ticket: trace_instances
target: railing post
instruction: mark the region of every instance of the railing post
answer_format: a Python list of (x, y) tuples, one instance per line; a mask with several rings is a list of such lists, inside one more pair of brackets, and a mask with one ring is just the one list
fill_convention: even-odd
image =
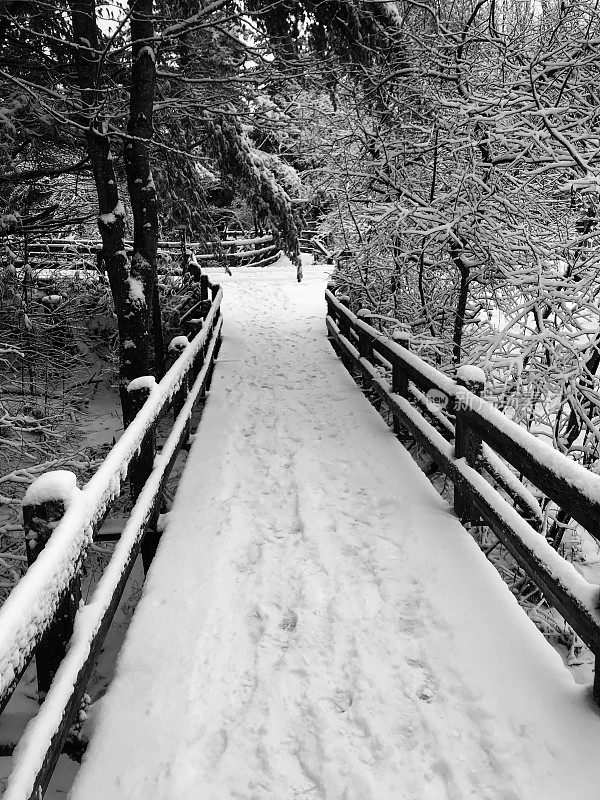
[[(340, 335), (350, 341), (350, 330), (351, 328), (350, 321), (346, 315), (334, 309), (333, 317), (338, 327)], [(352, 374), (351, 362), (348, 358), (343, 348), (340, 348), (340, 355), (342, 362), (348, 371)], [(349, 310), (350, 306), (350, 299), (348, 295), (340, 295), (336, 298), (343, 307)]]
[(188, 391), (192, 388), (196, 379), (204, 364), (205, 356), (210, 339), (210, 334), (206, 334), (205, 343), (197, 352), (194, 358), (192, 367), (188, 373)]
[[(232, 245), (227, 249), (226, 263), (230, 268), (233, 266), (238, 266), (237, 259), (238, 246), (236, 241), (232, 240)], [(235, 238), (237, 239), (237, 235)]]
[[(482, 437), (466, 424), (462, 412), (465, 407), (463, 401), (457, 400), (455, 407), (456, 418), (455, 423), (455, 458), (465, 458), (468, 464), (479, 471), (482, 457)], [(485, 384), (485, 375), (481, 369), (470, 365), (466, 365), (458, 368), (456, 379), (458, 385), (463, 387), (477, 397), (481, 397)], [(480, 516), (472, 505), (467, 499), (455, 485), (454, 492), (454, 508), (461, 521), (476, 524)]]
[[(210, 287), (211, 294), (211, 298), (210, 302), (208, 306), (207, 313), (214, 302), (218, 294), (220, 287), (215, 284)], [(220, 306), (216, 311), (214, 318), (215, 323), (219, 319), (220, 315)]]
[[(339, 326), (338, 315), (337, 309), (334, 303), (326, 293), (327, 315)], [(334, 336), (328, 332), (328, 339), (334, 350), (339, 357), (341, 354), (341, 350), (338, 346)], [(333, 294), (335, 290), (335, 284), (328, 282), (327, 286), (327, 290)]]
[[(360, 357), (365, 359), (373, 365), (374, 357), (372, 343), (372, 335), (360, 328), (358, 329), (359, 337), (359, 353)], [(357, 317), (368, 324), (372, 315), (370, 310), (364, 308), (357, 311)], [(362, 380), (363, 390), (367, 390), (371, 388), (371, 381), (370, 377), (366, 371), (362, 369)]]
[[(350, 321), (344, 314), (340, 314), (336, 321), (341, 335), (350, 340)], [(340, 304), (349, 310), (350, 306), (350, 297), (347, 295), (339, 295), (337, 298)]]
[(331, 317), (334, 322), (338, 323), (337, 317), (338, 317), (337, 311), (335, 306), (332, 300), (326, 295), (327, 311), (327, 315)]
[[(171, 360), (171, 364), (175, 362), (190, 343), (186, 335), (180, 335), (173, 338), (170, 343), (168, 349)], [(187, 394), (188, 386), (187, 381), (183, 381), (179, 388), (176, 392), (173, 399), (173, 410), (174, 418), (176, 420), (185, 402)]]
[[(372, 343), (372, 335), (360, 328), (359, 329), (359, 352), (361, 357), (366, 359), (372, 363), (374, 359)], [(363, 308), (356, 313), (358, 318), (368, 324), (372, 316), (371, 310)]]
[[(406, 399), (409, 399), (409, 384), (408, 375), (399, 358), (395, 356), (392, 366), (392, 392)], [(395, 330), (392, 334), (392, 340), (406, 349), (410, 351), (410, 334), (402, 330)], [(394, 415), (393, 426), (395, 436), (404, 436), (404, 432), (397, 417)]]
[(202, 273), (200, 280), (200, 300), (204, 301), (208, 300), (208, 296), (209, 280), (208, 275)]
[[(32, 565), (46, 545), (56, 525), (64, 515), (68, 504), (78, 490), (74, 473), (64, 470), (46, 472), (33, 482), (26, 492), (22, 502), (23, 524), (25, 532), (26, 551), (28, 566)], [(59, 600), (53, 621), (44, 633), (36, 648), (36, 664), (38, 688), (38, 703), (42, 702), (63, 657), (72, 634), (74, 621), (81, 597), (79, 566), (77, 565), (75, 575), (67, 592)]]
[[(130, 464), (129, 470), (130, 492), (133, 503), (135, 503), (145, 484), (152, 470), (156, 451), (156, 426), (152, 425), (142, 440), (139, 451)], [(158, 545), (157, 521), (160, 510), (160, 503), (158, 503), (156, 509), (148, 523), (146, 532), (141, 547), (142, 560), (145, 573), (147, 573)], [(127, 390), (131, 398), (134, 416), (140, 411), (156, 382), (153, 376), (145, 376), (134, 380), (129, 383)]]
[(208, 275), (202, 274), (200, 281), (200, 290), (201, 310), (201, 316), (205, 319), (211, 309), (213, 293), (212, 293)]
[(202, 275), (200, 264), (195, 257), (188, 259), (188, 271), (194, 284), (200, 283)]

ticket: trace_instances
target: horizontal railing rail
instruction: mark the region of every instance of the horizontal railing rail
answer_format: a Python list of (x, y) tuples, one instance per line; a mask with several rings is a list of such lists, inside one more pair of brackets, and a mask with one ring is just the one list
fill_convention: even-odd
[[(422, 447), (454, 484), (454, 507), (463, 522), (482, 523), (488, 526), (550, 603), (590, 648), (597, 660), (593, 695), (600, 704), (600, 588), (589, 582), (551, 546), (540, 531), (542, 514), (538, 501), (510, 469), (509, 464), (544, 495), (600, 541), (600, 478), (546, 444), (512, 421), (482, 398), (483, 382), (480, 372), (471, 367), (458, 369), (456, 381), (437, 370), (409, 350), (405, 334), (393, 341), (367, 322), (370, 312), (351, 313), (346, 296), (338, 297), (328, 288), (326, 295), (328, 312), (326, 322), (330, 340), (347, 367), (360, 373), (363, 385), (385, 404), (393, 416), (395, 433), (407, 431)], [(513, 505), (485, 478), (486, 474), (506, 492)], [(440, 412), (439, 405), (445, 405), (452, 412), (447, 416)], [(381, 366), (386, 367), (385, 378), (381, 373)]]
[[(164, 487), (178, 454), (189, 438), (192, 411), (209, 386), (221, 339), (221, 288), (203, 279), (201, 291), (210, 293), (203, 319), (198, 319), (190, 342), (186, 336), (174, 337), (169, 349), (174, 362), (158, 384), (152, 377), (135, 379), (128, 387), (139, 411), (85, 487), (77, 489), (73, 473), (45, 473), (30, 486), (22, 502), (29, 568), (0, 609), (0, 707), (4, 709), (34, 652), (36, 656), (41, 705), (37, 715), (29, 723), (16, 748), (14, 766), (3, 798), (40, 798), (46, 788), (71, 727), (79, 712), (88, 681), (135, 560), (140, 552), (147, 571), (160, 538), (157, 528)], [(80, 607), (80, 578), (87, 553), (109, 511), (120, 494), (122, 481), (128, 476), (134, 505), (116, 547), (89, 601)], [(156, 454), (156, 426), (170, 409), (176, 420), (160, 452)]]
[(321, 239), (315, 223), (314, 222), (300, 232), (300, 249), (324, 257), (328, 263), (333, 263), (333, 254), (325, 245)]
[[(162, 240), (158, 242), (158, 255), (181, 256), (186, 262), (192, 256), (198, 262), (217, 261), (221, 260), (229, 266), (242, 266), (265, 267), (277, 261), (282, 252), (275, 238), (271, 233), (253, 237), (243, 233), (239, 238), (226, 238), (212, 245), (213, 249), (206, 252), (206, 243), (183, 240), (177, 241)], [(68, 266), (59, 262), (66, 260), (72, 260), (74, 256), (95, 258), (98, 268), (101, 266), (102, 244), (98, 239), (53, 239), (31, 242), (27, 249), (29, 263), (53, 258), (55, 262), (44, 264), (44, 268), (79, 269), (76, 265)], [(332, 253), (324, 246), (315, 230), (307, 229), (301, 232), (299, 241), (301, 251), (312, 252), (331, 261)], [(133, 240), (125, 240), (126, 253), (132, 252)], [(23, 257), (17, 259), (17, 266), (21, 266), (25, 263)]]
[[(277, 260), (281, 254), (279, 245), (272, 233), (258, 236), (243, 236), (239, 238), (228, 238), (207, 246), (212, 250), (205, 252), (207, 245), (201, 242), (175, 241), (158, 241), (158, 255), (181, 256), (187, 258), (193, 256), (198, 261), (214, 261), (224, 260), (228, 266), (239, 266), (243, 265), (264, 266)], [(30, 243), (27, 248), (28, 260), (33, 262), (51, 258), (56, 260), (71, 259), (75, 256), (96, 258), (101, 264), (102, 246), (100, 240), (86, 239), (69, 240), (63, 239), (49, 239)], [(132, 252), (133, 241), (125, 239), (125, 248), (128, 253)], [(16, 261), (19, 266), (24, 263), (24, 256)]]

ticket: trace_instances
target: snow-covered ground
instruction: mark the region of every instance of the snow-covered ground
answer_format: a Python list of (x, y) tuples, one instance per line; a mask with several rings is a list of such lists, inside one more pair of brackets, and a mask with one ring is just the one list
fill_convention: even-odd
[(232, 800), (460, 800), (592, 800), (600, 792), (600, 717), (588, 687), (577, 687), (558, 656), (521, 610), (505, 584), (342, 367), (325, 338), (324, 267), (306, 267), (304, 283), (297, 285), (291, 266), (263, 270), (237, 270), (233, 277), (218, 275), (225, 288), (223, 345), (209, 398), (167, 525), (119, 660), (115, 679), (102, 703), (94, 737), (73, 788), (72, 800)]

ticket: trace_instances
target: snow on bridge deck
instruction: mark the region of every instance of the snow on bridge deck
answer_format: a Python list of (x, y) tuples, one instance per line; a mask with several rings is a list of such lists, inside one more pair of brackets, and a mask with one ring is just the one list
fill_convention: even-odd
[(122, 651), (115, 680), (102, 703), (96, 731), (73, 791), (72, 800), (231, 800), (459, 800), (597, 799), (600, 795), (600, 720), (587, 688), (576, 687), (560, 659), (518, 607), (503, 582), (346, 373), (327, 342), (324, 329), (323, 272), (309, 266), (304, 284), (296, 285), (292, 269), (240, 270), (225, 280), (224, 341), (210, 395), (162, 541)]

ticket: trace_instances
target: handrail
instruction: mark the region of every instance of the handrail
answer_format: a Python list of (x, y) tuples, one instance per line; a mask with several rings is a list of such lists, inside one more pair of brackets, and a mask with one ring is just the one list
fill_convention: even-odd
[(328, 261), (333, 260), (333, 253), (325, 247), (316, 230), (306, 229), (301, 231), (300, 242), (301, 250), (305, 250), (309, 252), (317, 253), (325, 257)]
[[(456, 381), (436, 369), (405, 347), (391, 340), (356, 315), (329, 289), (325, 292), (328, 311), (326, 322), (331, 341), (346, 366), (360, 371), (364, 387), (372, 390), (391, 412), (395, 421), (410, 433), (455, 485), (454, 507), (464, 523), (481, 521), (490, 527), (524, 571), (594, 653), (596, 660), (594, 695), (600, 705), (600, 633), (599, 586), (590, 583), (546, 541), (544, 537), (483, 476), (486, 471), (494, 478), (494, 470), (503, 476), (506, 490), (513, 488), (520, 497), (520, 506), (537, 517), (535, 498), (527, 499), (528, 489), (515, 487), (516, 478), (505, 465), (505, 460), (529, 479), (531, 483), (571, 516), (600, 541), (600, 478), (544, 443), (509, 419), (478, 395), (477, 381)], [(444, 425), (441, 432), (410, 402), (432, 389), (446, 396), (455, 416), (454, 445), (448, 441), (452, 426)], [(383, 357), (392, 367), (391, 383), (381, 377), (375, 366), (375, 352)]]
[[(131, 382), (130, 389), (146, 398), (138, 413), (92, 477), (80, 491), (75, 489), (67, 500), (52, 487), (53, 479), (30, 486), (29, 523), (28, 550), (36, 546), (35, 526), (51, 504), (63, 500), (60, 518), (29, 568), (0, 609), (0, 708), (6, 704), (36, 647), (38, 652), (38, 680), (41, 641), (46, 648), (49, 636), (56, 638), (54, 650), (61, 650), (58, 664), (50, 672), (51, 683), (37, 716), (31, 721), (18, 747), (17, 772), (10, 780), (4, 797), (36, 798), (44, 792), (85, 692), (86, 684), (138, 552), (149, 543), (151, 554), (157, 545), (156, 523), (165, 483), (180, 450), (187, 440), (192, 409), (209, 384), (220, 344), (222, 321), (220, 315), (221, 287), (212, 285), (212, 302), (201, 327), (190, 343), (183, 337), (175, 337), (173, 350), (181, 352), (159, 384), (148, 378)], [(127, 474), (140, 488), (127, 523), (109, 563), (91, 599), (70, 621), (70, 646), (65, 659), (66, 641), (60, 641), (65, 622), (59, 617), (65, 600), (75, 591), (87, 550), (111, 505), (120, 493), (120, 484)], [(158, 420), (173, 406), (176, 420), (164, 446), (155, 458), (151, 446), (149, 465), (142, 457), (154, 435)]]
[[(196, 260), (203, 261), (224, 258), (229, 266), (239, 263), (255, 266), (263, 266), (276, 260), (281, 252), (273, 234), (266, 234), (252, 237), (231, 238), (208, 244), (214, 248), (211, 252), (202, 252), (206, 244), (199, 242), (177, 241), (158, 241), (158, 255), (180, 254), (193, 252)], [(102, 244), (99, 240), (87, 239), (68, 240), (62, 239), (51, 239), (44, 242), (32, 242), (27, 249), (30, 256), (38, 256), (51, 255), (57, 257), (69, 257), (75, 255), (100, 257), (102, 252)], [(130, 239), (124, 241), (126, 252), (131, 252), (133, 243)], [(255, 249), (238, 249), (251, 247)], [(23, 263), (22, 258), (19, 263)]]
[[(50, 239), (45, 242), (34, 242), (29, 245), (29, 252), (60, 252), (71, 253), (79, 251), (86, 253), (94, 253), (102, 248), (101, 241), (94, 239)], [(237, 239), (226, 239), (218, 242), (219, 246), (225, 248), (241, 246), (272, 243), (274, 239), (272, 233), (256, 237), (249, 237)], [(182, 245), (182, 241), (174, 241), (160, 240), (158, 244), (158, 250), (179, 250)], [(191, 241), (185, 243), (188, 248), (197, 249), (203, 247), (204, 243)], [(124, 239), (124, 244), (131, 249), (134, 240)]]
[[(158, 242), (157, 254), (162, 255), (169, 255), (173, 253), (188, 254), (192, 252), (197, 262), (224, 259), (229, 266), (242, 265), (257, 267), (269, 266), (283, 254), (272, 233), (259, 236), (244, 236), (240, 238), (226, 239), (211, 244), (215, 249), (211, 252), (201, 252), (206, 245), (200, 242), (176, 241), (163, 240)], [(75, 255), (101, 257), (102, 245), (99, 240), (89, 239), (66, 240), (62, 239), (51, 239), (45, 242), (32, 242), (27, 249), (30, 256), (52, 255), (56, 257), (67, 257)], [(330, 260), (333, 256), (317, 237), (315, 231), (302, 231), (300, 239), (301, 250), (316, 252)], [(133, 243), (131, 239), (124, 241), (126, 251), (131, 252)], [(22, 265), (24, 260), (20, 259), (16, 262)], [(251, 247), (253, 245), (253, 249), (237, 249)], [(50, 265), (46, 268), (52, 268), (56, 265)]]

